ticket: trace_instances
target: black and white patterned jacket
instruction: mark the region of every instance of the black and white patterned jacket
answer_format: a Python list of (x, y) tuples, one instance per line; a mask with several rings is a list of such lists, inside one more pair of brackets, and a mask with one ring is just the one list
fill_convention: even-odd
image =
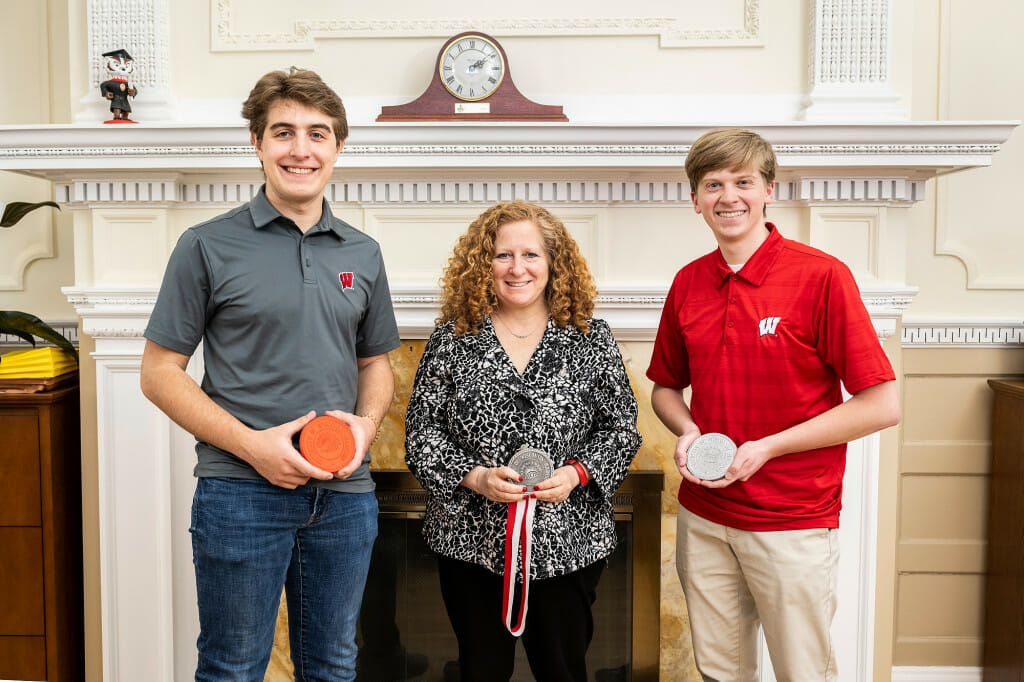
[(438, 554), (480, 565), (499, 575), (503, 572), (504, 541), (508, 504), (493, 502), (459, 483), (476, 466), (494, 467), (505, 464), (522, 443), (549, 452), (556, 468), (576, 457), (592, 475), (588, 486), (575, 488), (563, 503), (537, 502), (530, 578), (540, 579), (571, 573), (611, 554), (616, 543), (611, 497), (623, 481), (642, 439), (636, 427), (637, 405), (611, 330), (604, 320), (590, 320), (591, 331), (585, 335), (573, 327), (559, 327), (549, 320), (545, 333), (523, 374), (519, 375), (495, 334), (491, 319), (487, 318), (478, 334), (455, 335), (451, 321), (437, 327), (429, 339), (418, 368), (406, 418), (406, 465), (429, 494), (423, 533), (428, 544)]

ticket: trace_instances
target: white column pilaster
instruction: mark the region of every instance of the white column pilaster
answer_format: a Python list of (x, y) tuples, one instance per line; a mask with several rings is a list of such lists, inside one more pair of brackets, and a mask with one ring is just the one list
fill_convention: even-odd
[(904, 120), (908, 118), (907, 110), (898, 104), (899, 96), (891, 84), (892, 0), (812, 0), (810, 4), (809, 79), (811, 89), (800, 117), (808, 121), (820, 122), (841, 121), (879, 121)]
[(95, 339), (96, 386), (99, 522), (103, 681), (147, 680), (153, 682), (174, 681), (174, 611), (172, 581), (170, 434), (168, 420), (142, 396), (139, 386), (139, 372), (144, 341), (142, 335), (155, 299), (155, 289), (104, 290), (69, 287), (62, 289), (82, 319), (83, 333)]

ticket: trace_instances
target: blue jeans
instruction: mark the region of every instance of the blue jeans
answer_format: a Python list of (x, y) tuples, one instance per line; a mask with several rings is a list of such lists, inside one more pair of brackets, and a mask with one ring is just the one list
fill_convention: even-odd
[(286, 591), (291, 652), (296, 680), (355, 680), (356, 626), (377, 525), (377, 501), (374, 493), (343, 493), (305, 486), (290, 491), (261, 480), (199, 478), (194, 496), (191, 529), (200, 623), (196, 681), (263, 681), (271, 652), (282, 585)]

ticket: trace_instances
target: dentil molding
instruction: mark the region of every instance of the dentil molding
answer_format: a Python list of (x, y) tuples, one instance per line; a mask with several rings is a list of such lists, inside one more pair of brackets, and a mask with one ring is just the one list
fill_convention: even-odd
[[(563, 171), (548, 172), (542, 180), (523, 171), (519, 176), (479, 180), (441, 179), (425, 174), (405, 180), (371, 179), (329, 183), (324, 189), (328, 202), (376, 206), (486, 205), (517, 198), (543, 204), (566, 205), (677, 205), (690, 202), (690, 188), (679, 169), (672, 171), (661, 171), (659, 176), (625, 180), (611, 176), (598, 179), (583, 172), (571, 178)], [(55, 182), (55, 200), (69, 208), (102, 206), (132, 208), (147, 206), (177, 207), (232, 206), (251, 200), (258, 192), (263, 181), (240, 171), (235, 178), (213, 180), (197, 176), (171, 180), (122, 178), (82, 179)], [(842, 178), (812, 177), (798, 178), (788, 172), (789, 180), (780, 179), (776, 184), (775, 199), (777, 203), (860, 204), (908, 205), (925, 198), (925, 181), (889, 176)]]

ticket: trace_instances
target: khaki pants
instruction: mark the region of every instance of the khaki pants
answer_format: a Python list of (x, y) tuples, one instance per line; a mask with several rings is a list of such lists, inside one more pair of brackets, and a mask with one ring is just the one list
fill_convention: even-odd
[(677, 529), (677, 569), (686, 600), (696, 664), (705, 682), (757, 682), (757, 636), (759, 623), (763, 628), (774, 670), (778, 682), (832, 682), (838, 677), (830, 629), (835, 610), (838, 561), (838, 530), (831, 529), (759, 532), (737, 530), (704, 519), (680, 507)]

